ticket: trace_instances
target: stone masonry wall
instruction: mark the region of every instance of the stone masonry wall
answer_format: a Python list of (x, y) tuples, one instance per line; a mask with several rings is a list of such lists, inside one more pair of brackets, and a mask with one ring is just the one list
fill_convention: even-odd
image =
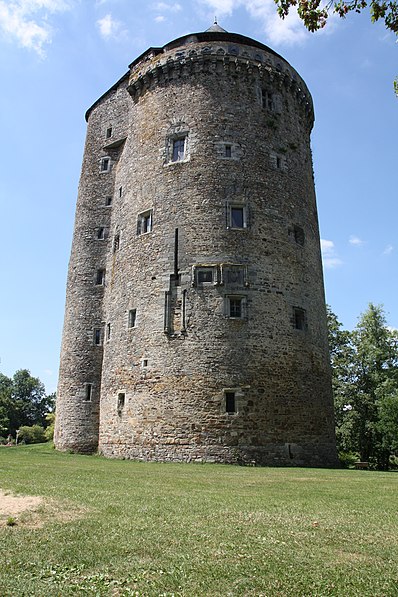
[[(128, 108), (126, 84), (122, 85), (107, 97), (92, 115), (89, 121), (77, 202), (74, 235), (69, 266), (64, 326), (62, 343), (59, 382), (57, 394), (57, 413), (55, 435), (55, 444), (60, 449), (70, 449), (82, 452), (94, 452), (98, 446), (99, 420), (104, 332), (103, 296), (108, 282), (106, 262), (110, 241), (109, 235), (113, 200), (116, 194), (114, 183), (118, 160), (123, 149), (123, 143), (119, 144), (126, 136)], [(101, 159), (110, 157), (109, 172), (101, 171)], [(99, 269), (104, 271), (103, 281), (97, 279)], [(99, 338), (95, 338), (95, 331), (99, 329)], [(111, 128), (111, 135), (107, 139), (107, 132)]]
[[(266, 47), (238, 36), (201, 34), (200, 38), (189, 36), (158, 51), (149, 51), (131, 66), (130, 75), (96, 103), (90, 112), (69, 275), (57, 418), (57, 447), (89, 451), (96, 447), (107, 456), (143, 459), (327, 466), (336, 464), (325, 306), (310, 141), (313, 119), (312, 100), (303, 81), (289, 64)], [(173, 144), (180, 139), (185, 144), (182, 159), (173, 161)], [(99, 160), (105, 155), (112, 157), (111, 171), (99, 173)], [(92, 284), (99, 267), (106, 270), (104, 286)], [(107, 228), (107, 239), (100, 241), (87, 231)], [(93, 345), (93, 329), (101, 325), (102, 345)], [(88, 380), (94, 385), (90, 402), (81, 394)], [(242, 214), (243, 223), (233, 226), (232, 211)], [(113, 204), (105, 209), (104, 200), (111, 192)], [(234, 402), (232, 413), (227, 401), (232, 394)], [(239, 316), (230, 311), (238, 301)], [(105, 139), (111, 122), (112, 139)]]

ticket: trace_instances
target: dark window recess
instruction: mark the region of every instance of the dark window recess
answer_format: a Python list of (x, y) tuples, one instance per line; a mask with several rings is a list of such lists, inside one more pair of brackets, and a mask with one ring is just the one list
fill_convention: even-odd
[(234, 318), (242, 318), (242, 299), (240, 298), (230, 297), (229, 300), (229, 317)]
[(89, 383), (86, 383), (85, 386), (85, 401), (91, 401), (92, 397), (92, 394), (93, 384)]
[(101, 240), (105, 239), (105, 228), (103, 227), (101, 227), (97, 229), (97, 239)]
[(109, 340), (111, 336), (111, 325), (109, 322), (106, 327), (106, 339)]
[(96, 281), (96, 285), (105, 285), (105, 269), (99, 269), (98, 271), (97, 269)]
[(95, 329), (94, 330), (94, 344), (98, 346), (99, 345), (101, 345), (101, 328), (97, 328)]
[(305, 241), (305, 236), (303, 228), (302, 228), (299, 226), (294, 226), (293, 232), (294, 236), (294, 239), (296, 243), (303, 246)]
[(295, 329), (300, 330), (305, 330), (306, 325), (305, 318), (305, 310), (300, 308), (294, 308), (294, 325)]
[(232, 157), (232, 146), (227, 144), (226, 146), (225, 144), (225, 157), (229, 158)]
[(244, 208), (242, 207), (233, 207), (232, 205), (231, 210), (231, 227), (234, 228), (243, 228), (244, 226)]
[(118, 396), (117, 406), (117, 410), (119, 415), (121, 414), (125, 406), (125, 393), (119, 393)]
[(276, 158), (276, 167), (279, 169), (281, 169), (282, 165), (282, 161), (280, 157), (278, 155)]
[(128, 327), (130, 328), (134, 328), (136, 323), (136, 309), (130, 309), (128, 313)]
[(184, 159), (185, 155), (185, 147), (186, 137), (181, 137), (183, 138), (178, 138), (173, 140), (172, 152), (171, 161), (174, 162), (181, 161)]
[(112, 198), (113, 197), (109, 196), (105, 198), (105, 206), (109, 207), (110, 206), (112, 205)]
[(143, 359), (142, 363), (142, 367), (147, 367), (148, 365), (148, 359)]
[(236, 399), (235, 392), (226, 392), (225, 395), (225, 407), (226, 413), (233, 414), (231, 413), (236, 413)]
[(113, 247), (113, 252), (115, 252), (119, 250), (120, 246), (120, 235), (119, 233), (114, 236)]
[(121, 186), (119, 189), (119, 197), (122, 197), (122, 194), (123, 190)]
[(262, 107), (267, 110), (272, 111), (274, 110), (274, 104), (273, 95), (269, 92), (263, 89), (261, 95)]
[(137, 235), (141, 235), (152, 231), (152, 211), (150, 210), (148, 211), (143, 213), (138, 216), (137, 227)]
[(101, 172), (106, 172), (110, 170), (110, 165), (111, 163), (110, 158), (106, 157), (101, 159), (101, 165), (100, 170), (101, 168)]
[(106, 137), (107, 139), (111, 138), (112, 134), (112, 127), (108, 127), (106, 131)]
[(213, 269), (211, 268), (205, 268), (201, 269), (197, 269), (197, 280), (198, 284), (207, 283), (212, 283), (213, 281)]

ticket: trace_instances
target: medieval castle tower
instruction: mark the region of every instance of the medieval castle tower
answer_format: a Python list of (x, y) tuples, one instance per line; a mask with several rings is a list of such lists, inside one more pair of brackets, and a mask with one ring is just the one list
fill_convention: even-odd
[(335, 465), (336, 456), (322, 268), (309, 136), (314, 120), (312, 100), (305, 83), (288, 62), (265, 45), (238, 34), (229, 34), (216, 24), (205, 32), (187, 35), (159, 48), (150, 48), (131, 64), (128, 72), (87, 111), (88, 126), (69, 269), (57, 406), (56, 447), (86, 453), (98, 450), (106, 456), (148, 460), (203, 461), (322, 466)]

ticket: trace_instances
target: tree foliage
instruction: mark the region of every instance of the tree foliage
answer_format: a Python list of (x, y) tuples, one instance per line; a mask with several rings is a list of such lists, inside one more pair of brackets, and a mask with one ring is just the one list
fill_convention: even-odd
[(297, 7), (297, 12), (307, 29), (312, 32), (316, 31), (322, 28), (326, 25), (328, 17), (332, 13), (344, 18), (351, 12), (359, 13), (368, 7), (370, 14), (371, 22), (384, 21), (385, 27), (396, 34), (398, 34), (398, 3), (392, 0), (388, 1), (380, 0), (329, 0), (326, 4), (318, 0), (275, 0), (279, 16), (284, 19), (288, 14), (291, 7)]
[(10, 434), (14, 436), (17, 429), (26, 426), (30, 427), (34, 425), (38, 425), (45, 428), (48, 424), (45, 416), (54, 410), (55, 402), (55, 394), (46, 395), (45, 388), (40, 379), (32, 376), (29, 371), (25, 369), (21, 369), (16, 372), (11, 379), (0, 373), (0, 435), (4, 436)]
[(397, 334), (389, 330), (382, 307), (369, 304), (368, 308), (360, 317), (356, 327), (351, 333), (341, 329), (341, 325), (336, 316), (329, 310), (328, 316), (336, 423), (336, 434), (339, 450), (346, 452), (357, 452), (362, 461), (370, 462), (380, 469), (388, 468), (390, 456), (398, 451), (398, 339)]
[(19, 430), (18, 440), (24, 443), (30, 444), (39, 443), (44, 443), (46, 440), (46, 436), (44, 428), (41, 426), (36, 424), (31, 426), (21, 426)]

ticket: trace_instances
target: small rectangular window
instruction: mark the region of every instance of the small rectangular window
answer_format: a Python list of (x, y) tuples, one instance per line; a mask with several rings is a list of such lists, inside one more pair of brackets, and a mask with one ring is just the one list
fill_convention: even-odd
[(93, 385), (92, 383), (86, 383), (85, 386), (85, 401), (91, 401), (92, 397), (92, 393)]
[(287, 165), (286, 156), (281, 154), (271, 153), (270, 156), (270, 161), (273, 168), (283, 171), (287, 171)]
[(304, 309), (295, 307), (293, 310), (294, 320), (294, 325), (295, 329), (300, 330), (305, 330), (306, 328), (306, 313)]
[(226, 413), (231, 414), (235, 413), (237, 412), (236, 407), (236, 397), (235, 392), (225, 392), (225, 409)]
[(242, 318), (243, 314), (243, 309), (242, 307), (243, 299), (239, 297), (229, 297), (229, 312), (228, 314), (230, 318)]
[(262, 88), (261, 93), (261, 99), (262, 107), (267, 110), (269, 111), (273, 111), (275, 106), (274, 105), (274, 101), (272, 93)]
[(115, 252), (119, 250), (120, 246), (120, 234), (118, 233), (116, 234), (115, 234), (113, 242), (113, 252)]
[(172, 142), (172, 149), (171, 160), (172, 162), (176, 162), (184, 160), (186, 151), (186, 136), (184, 136), (179, 138), (175, 138)]
[(109, 207), (110, 206), (112, 205), (112, 198), (113, 197), (109, 196), (105, 198), (105, 206)]
[(100, 163), (100, 171), (103, 172), (109, 172), (111, 167), (111, 159), (108, 157), (102, 157)]
[(230, 228), (241, 229), (246, 227), (246, 211), (244, 206), (234, 205), (230, 205), (229, 208), (228, 221), (228, 225)]
[(294, 238), (294, 239), (296, 243), (303, 246), (305, 241), (305, 236), (303, 228), (297, 225), (295, 225), (293, 230)]
[(225, 145), (225, 150), (224, 157), (231, 158), (232, 156), (232, 146), (228, 144)]
[(213, 281), (214, 270), (210, 267), (206, 268), (197, 268), (196, 273), (197, 283), (200, 284), (212, 283)]
[(118, 414), (121, 415), (123, 410), (125, 406), (125, 393), (119, 393), (118, 395), (117, 408)]
[(130, 309), (128, 313), (128, 327), (130, 328), (134, 328), (136, 324), (136, 309)]
[(143, 359), (142, 362), (142, 367), (144, 368), (148, 367), (148, 359)]
[(152, 210), (149, 210), (140, 214), (139, 214), (137, 222), (137, 235), (140, 235), (148, 233), (152, 231)]
[(105, 227), (101, 227), (97, 229), (97, 238), (98, 240), (102, 240), (105, 239)]
[(102, 336), (101, 332), (101, 328), (95, 328), (94, 331), (94, 345), (98, 346), (101, 345)]
[(109, 341), (111, 336), (111, 324), (109, 323), (107, 323), (106, 330), (106, 340)]
[(105, 285), (105, 269), (99, 269), (97, 270), (96, 281), (96, 285)]
[(112, 128), (111, 126), (107, 128), (106, 133), (106, 137), (107, 139), (111, 138), (112, 134)]
[(119, 189), (119, 197), (122, 197), (123, 189), (121, 186)]

